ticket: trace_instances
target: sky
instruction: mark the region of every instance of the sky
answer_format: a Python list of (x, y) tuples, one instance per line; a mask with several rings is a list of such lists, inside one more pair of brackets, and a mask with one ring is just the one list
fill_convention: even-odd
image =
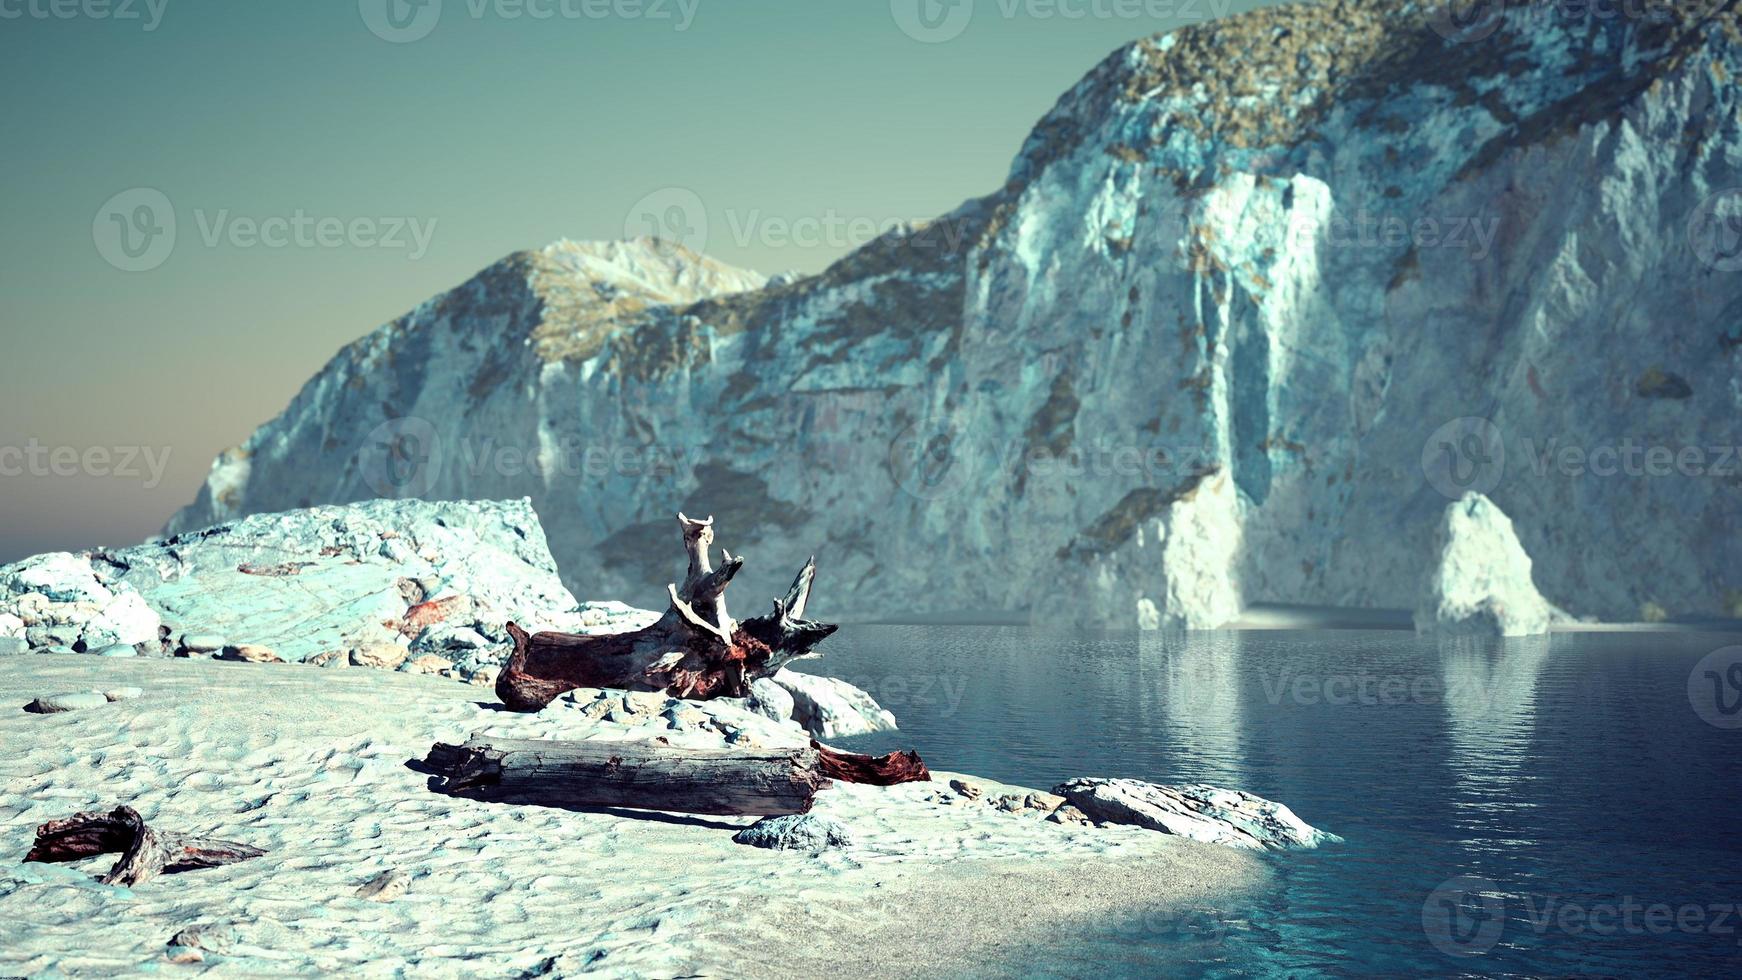
[(276, 415), (338, 349), (511, 252), (561, 239), (610, 239), (657, 230), (702, 246), (717, 259), (767, 272), (820, 270), (892, 222), (930, 217), (998, 187), (1028, 130), (1072, 83), (1125, 42), (1259, 5), (1246, 0), (0, 0), (0, 82), (10, 98), (0, 117), (0, 195), (0, 563), (44, 551), (139, 543), (195, 496), (213, 457)]

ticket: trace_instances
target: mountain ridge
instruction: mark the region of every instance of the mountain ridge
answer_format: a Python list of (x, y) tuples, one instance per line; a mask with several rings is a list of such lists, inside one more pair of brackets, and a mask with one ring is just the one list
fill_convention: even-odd
[[(609, 282), (610, 299), (530, 260), (492, 269), (353, 345), (241, 449), (220, 458), (200, 498), (170, 523), (177, 530), (262, 510), (382, 495), (382, 456), (409, 439), (445, 450), (415, 489), (437, 497), (533, 496), (571, 590), (635, 599), (663, 586), (664, 570), (645, 560), (674, 508), (716, 513), (747, 545), (752, 580), (811, 552), (848, 586), (840, 614), (1027, 609), (1039, 620), (1126, 626), (1220, 626), (1251, 601), (1407, 609), (1425, 575), (1440, 512), (1470, 486), (1454, 480), (1459, 447), (1512, 450), (1498, 466), (1464, 460), (1516, 525), (1546, 596), (1577, 614), (1631, 619), (1647, 602), (1686, 613), (1722, 610), (1742, 584), (1742, 561), (1717, 543), (1741, 513), (1735, 476), (1602, 478), (1540, 463), (1544, 444), (1597, 453), (1626, 438), (1674, 450), (1734, 445), (1742, 392), (1729, 324), (1742, 312), (1742, 288), (1695, 230), (1742, 213), (1734, 77), (1741, 47), (1734, 1), (1691, 11), (1649, 2), (1636, 18), (1583, 19), (1514, 5), (1496, 22), (1453, 30), (1425, 6), (1376, 0), (1274, 7), (1122, 46), (1062, 97), (1020, 148), (1005, 186), (934, 221), (899, 227), (812, 276), (739, 289), (760, 277), (719, 267), (669, 292)], [(486, 440), (545, 462), (535, 471), (451, 463)], [(1685, 398), (1640, 395), (1648, 371), (1681, 382)], [(616, 459), (601, 471), (574, 466), (567, 445)], [(1446, 429), (1452, 464), (1429, 457)]]

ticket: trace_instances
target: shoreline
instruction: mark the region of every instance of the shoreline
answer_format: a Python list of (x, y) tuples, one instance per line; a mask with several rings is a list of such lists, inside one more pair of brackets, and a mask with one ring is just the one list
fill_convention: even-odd
[[(802, 976), (825, 967), (846, 976), (995, 973), (993, 958), (1082, 933), (1101, 918), (1240, 900), (1271, 874), (1263, 857), (1129, 827), (1076, 828), (963, 800), (949, 793), (947, 772), (932, 782), (882, 788), (838, 784), (818, 794), (815, 811), (852, 827), (854, 844), (814, 855), (741, 846), (730, 835), (752, 819), (495, 804), (441, 796), (407, 765), (437, 740), (454, 741), (474, 732), (533, 738), (600, 736), (602, 729), (571, 708), (524, 716), (500, 711), (484, 691), (445, 679), (366, 669), (341, 670), (186, 659), (132, 660), (79, 656), (12, 658), (0, 680), (0, 738), (21, 749), (0, 762), (0, 776), (17, 789), (0, 802), (0, 914), (16, 924), (0, 972), (136, 974), (163, 967), (167, 939), (190, 924), (233, 924), (237, 945), (207, 963), (267, 975), (330, 971), (502, 974), (542, 968), (620, 975), (717, 973), (735, 963), (755, 963), (758, 974)], [(112, 855), (68, 865), (19, 864), (38, 823), (119, 803), (134, 806), (154, 825), (266, 847), (268, 855), (228, 867), (163, 876), (131, 890), (95, 884)], [(29, 715), (21, 705), (43, 694), (126, 685), (143, 689), (139, 698), (66, 714)], [(357, 886), (388, 869), (412, 876), (410, 891), (386, 903), (355, 897)]]
[[(1258, 604), (1245, 608), (1240, 617), (1218, 629), (1197, 632), (1265, 632), (1295, 630), (1415, 632), (1411, 610), (1275, 604)], [(1553, 623), (1546, 635), (1619, 632), (1632, 633), (1742, 633), (1742, 620), (1714, 616), (1668, 620), (1663, 622), (1592, 622), (1570, 621)], [(1029, 616), (1021, 612), (968, 610), (942, 613), (841, 620), (844, 625), (926, 626), (1030, 626)], [(1096, 632), (1141, 632), (1134, 630), (1100, 630)]]

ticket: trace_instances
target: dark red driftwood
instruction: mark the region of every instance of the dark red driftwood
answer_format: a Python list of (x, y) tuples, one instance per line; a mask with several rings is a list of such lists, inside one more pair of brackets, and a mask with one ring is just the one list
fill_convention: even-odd
[(24, 860), (30, 862), (54, 863), (71, 861), (106, 853), (122, 853), (122, 857), (100, 881), (104, 884), (130, 886), (147, 882), (161, 873), (173, 873), (221, 866), (264, 855), (265, 851), (247, 845), (149, 828), (139, 813), (129, 806), (120, 806), (107, 814), (93, 811), (42, 824), (37, 830), (35, 842)]
[(812, 649), (838, 627), (803, 619), (815, 572), (814, 557), (801, 569), (787, 595), (774, 601), (772, 613), (738, 622), (727, 613), (724, 591), (745, 560), (723, 551), (724, 562), (716, 568), (711, 563), (712, 519), (692, 520), (680, 513), (678, 520), (689, 565), (682, 585), (668, 584), (669, 607), (657, 623), (631, 632), (593, 636), (546, 632), (529, 634), (515, 623), (506, 624), (516, 648), (495, 682), (496, 695), (513, 711), (538, 711), (562, 694), (583, 687), (665, 692), (673, 696), (700, 700), (748, 695), (751, 680), (771, 675), (790, 662), (811, 655)]
[(874, 756), (850, 753), (831, 748), (813, 739), (810, 746), (817, 751), (822, 772), (828, 777), (845, 782), (884, 786), (916, 781), (929, 781), (931, 777), (928, 769), (917, 753), (912, 751), (893, 752), (883, 756)]

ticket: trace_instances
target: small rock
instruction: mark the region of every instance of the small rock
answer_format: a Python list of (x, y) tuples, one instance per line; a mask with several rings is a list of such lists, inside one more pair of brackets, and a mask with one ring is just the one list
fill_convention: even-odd
[(225, 649), (229, 644), (226, 638), (215, 634), (187, 634), (182, 637), (179, 649), (187, 654), (215, 654)]
[(395, 538), (383, 541), (378, 550), (379, 555), (384, 558), (397, 563), (404, 563), (411, 560), (414, 556), (412, 549), (399, 539)]
[(25, 711), (41, 714), (59, 713), (101, 707), (109, 702), (103, 694), (94, 692), (77, 692), (51, 695), (38, 698), (25, 707)]
[(57, 645), (49, 647), (42, 648), (37, 652), (54, 655), (70, 655), (76, 652), (70, 645)]
[(281, 663), (285, 662), (271, 648), (260, 645), (247, 644), (224, 647), (219, 659), (229, 661), (256, 663)]
[(21, 636), (6, 636), (0, 638), (0, 656), (12, 656), (27, 653), (30, 649), (27, 641)]
[(139, 656), (136, 648), (130, 645), (122, 644), (114, 644), (97, 651), (97, 655), (106, 658), (131, 658)]
[(454, 666), (452, 662), (443, 658), (433, 655), (424, 655), (411, 660), (404, 664), (400, 669), (404, 672), (419, 674), (439, 675), (449, 670)]
[(138, 687), (122, 687), (104, 691), (103, 695), (108, 702), (115, 702), (135, 699), (142, 696), (143, 690)]
[(1050, 822), (1066, 825), (1089, 826), (1091, 822), (1087, 815), (1073, 805), (1066, 803), (1060, 805), (1049, 814), (1046, 819)]
[(734, 842), (770, 849), (819, 851), (830, 848), (849, 846), (852, 842), (850, 833), (845, 826), (830, 818), (812, 814), (799, 814), (764, 818), (736, 833), (733, 838)]
[(410, 876), (396, 870), (389, 870), (381, 873), (359, 887), (355, 892), (355, 896), (362, 899), (378, 902), (390, 902), (408, 893), (411, 881)]
[(352, 665), (390, 670), (395, 669), (405, 662), (410, 653), (406, 648), (393, 644), (373, 644), (353, 649), (348, 655)]
[(306, 663), (313, 666), (327, 668), (333, 668), (346, 667), (350, 665), (349, 657), (344, 651), (336, 650), (330, 650), (318, 654), (308, 659)]
[(81, 632), (79, 626), (65, 625), (40, 625), (28, 628), (24, 634), (29, 646), (36, 648), (63, 646), (70, 648), (77, 642)]
[(233, 926), (220, 923), (203, 923), (187, 927), (177, 932), (168, 942), (172, 962), (199, 962), (203, 957), (185, 961), (176, 959), (176, 950), (198, 952), (202, 950), (221, 954), (230, 950), (238, 939)]
[(26, 626), (22, 618), (8, 613), (0, 613), (0, 637), (22, 636)]
[(949, 784), (950, 788), (958, 794), (971, 800), (977, 800), (981, 798), (982, 792), (977, 786), (959, 779), (950, 779)]

